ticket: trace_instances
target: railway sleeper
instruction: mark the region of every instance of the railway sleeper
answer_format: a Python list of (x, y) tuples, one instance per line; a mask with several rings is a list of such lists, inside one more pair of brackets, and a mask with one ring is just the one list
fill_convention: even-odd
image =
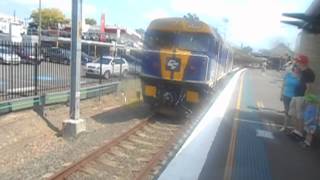
[(156, 134), (164, 134), (164, 135), (166, 134), (173, 135), (175, 130), (167, 130), (169, 129), (165, 130), (161, 130), (154, 128), (150, 126), (146, 126), (145, 128), (144, 126), (144, 131), (147, 133), (152, 134), (154, 136)]
[(90, 179), (90, 177), (91, 175), (84, 171), (80, 170), (72, 174), (66, 178), (65, 179), (69, 180), (73, 180), (86, 179)]
[(124, 150), (119, 148), (121, 147), (113, 147), (110, 151), (109, 153), (115, 156), (127, 159), (131, 158), (130, 157), (130, 156), (124, 152), (122, 151)]
[(152, 138), (145, 137), (141, 137), (137, 135), (133, 135), (132, 138), (132, 139), (136, 139), (138, 141), (142, 143), (145, 142), (147, 144), (151, 145), (151, 144), (157, 148), (161, 147), (162, 145), (168, 138), (164, 136), (162, 138), (163, 140)]
[(115, 168), (115, 167), (110, 166), (104, 162), (99, 158), (100, 159), (96, 159), (96, 160), (91, 162), (83, 168), (86, 169), (87, 167), (89, 168), (93, 168), (100, 172), (108, 172), (114, 170), (119, 169), (119, 167)]
[(151, 141), (158, 141), (162, 142), (163, 141), (167, 141), (167, 138), (163, 136), (157, 136), (154, 134), (146, 134), (145, 132), (139, 131), (135, 134), (135, 135), (141, 138), (147, 139)]
[(163, 124), (155, 123), (150, 124), (152, 123), (148, 124), (148, 126), (153, 128), (154, 129), (160, 130), (163, 131), (174, 131), (178, 129), (180, 127), (178, 126), (174, 126), (174, 127)]
[(131, 143), (127, 141), (124, 142), (122, 142), (118, 145), (121, 147), (128, 150), (134, 150), (138, 148)]
[(129, 156), (134, 158), (134, 160), (138, 160), (135, 158), (140, 157), (149, 158), (153, 158), (152, 157), (156, 152), (156, 150), (151, 150), (140, 148), (142, 149), (137, 149), (134, 151), (129, 150), (127, 149), (123, 149), (124, 153), (129, 154)]
[(111, 175), (116, 176), (120, 176), (124, 173), (123, 172), (127, 171), (128, 167), (123, 166), (119, 167), (114, 165), (115, 163), (111, 166), (110, 163), (113, 163), (113, 161), (111, 161), (104, 159), (105, 160), (98, 159), (96, 162), (102, 165), (99, 166), (99, 175), (102, 174), (105, 176), (103, 177), (110, 177)]
[(127, 157), (115, 156), (117, 155), (113, 156), (112, 160), (113, 158), (113, 161), (121, 162), (119, 163), (123, 164), (126, 168), (130, 168), (131, 166), (135, 166), (140, 163), (136, 160), (137, 159), (133, 157), (125, 158)]
[(122, 151), (125, 151), (123, 152), (130, 155), (130, 157), (148, 157), (153, 155), (154, 153), (155, 155), (154, 151), (151, 151), (146, 149), (142, 149), (136, 148), (135, 150), (131, 150), (124, 148), (122, 148)]
[(117, 161), (117, 158), (116, 157), (109, 154), (107, 154), (97, 160), (98, 161), (103, 164), (109, 167), (115, 168), (118, 169), (126, 169), (126, 165), (125, 167), (121, 162)]
[(78, 172), (79, 172), (83, 173), (87, 175), (91, 175), (98, 174), (100, 172), (96, 167), (98, 166), (96, 165), (91, 164), (94, 162), (91, 162), (84, 167), (79, 169)]
[(146, 149), (140, 148), (142, 149), (138, 149), (140, 150), (136, 152), (138, 152), (144, 154), (145, 157), (145, 153), (146, 154), (154, 155), (156, 153), (156, 149), (150, 150), (152, 149)]
[(121, 164), (125, 164), (125, 166), (123, 166), (120, 168), (115, 165), (115, 163), (114, 164), (112, 167), (113, 170), (111, 172), (117, 171), (119, 174), (123, 174), (134, 173), (134, 171), (140, 171), (146, 164), (147, 163), (137, 161), (137, 159), (132, 157), (133, 158), (126, 159), (116, 156), (111, 158), (114, 160), (106, 159), (108, 160), (103, 160), (102, 163), (107, 165), (108, 167), (110, 164), (110, 162), (117, 162), (121, 162)]
[(157, 145), (154, 144), (150, 142), (142, 140), (136, 136), (133, 137), (132, 135), (128, 140), (134, 143), (141, 144), (141, 145), (149, 147), (155, 149), (153, 148), (157, 148)]
[(152, 146), (146, 145), (139, 143), (136, 142), (129, 139), (127, 141), (131, 143), (135, 144), (135, 145), (139, 151), (146, 151), (147, 152), (152, 151), (152, 152), (156, 150), (157, 148)]

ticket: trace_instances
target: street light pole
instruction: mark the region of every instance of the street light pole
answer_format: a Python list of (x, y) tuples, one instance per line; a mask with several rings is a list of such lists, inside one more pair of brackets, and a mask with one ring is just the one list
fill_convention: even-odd
[(81, 6), (82, 0), (72, 0), (72, 33), (71, 54), (72, 52), (71, 59), (72, 59), (71, 64), (71, 100), (70, 113), (70, 117), (71, 119), (78, 120), (80, 115), (80, 111), (79, 107), (80, 101), (80, 72), (81, 40), (80, 38), (81, 34)]
[(70, 103), (70, 119), (65, 121), (64, 120), (64, 124), (63, 135), (67, 137), (71, 136), (75, 136), (86, 129), (84, 120), (80, 119), (80, 79), (81, 57), (81, 37), (82, 15), (82, 0), (72, 0), (72, 32), (71, 39), (72, 37), (71, 48), (71, 80)]

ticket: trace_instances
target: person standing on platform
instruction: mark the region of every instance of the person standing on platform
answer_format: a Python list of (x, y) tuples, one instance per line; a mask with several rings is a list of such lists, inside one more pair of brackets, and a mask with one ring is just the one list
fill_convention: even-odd
[(281, 90), (281, 101), (283, 101), (285, 112), (285, 117), (283, 127), (279, 130), (282, 131), (283, 131), (287, 129), (287, 126), (289, 118), (290, 118), (288, 113), (289, 111), (289, 106), (292, 98), (296, 96), (296, 91), (299, 85), (300, 79), (300, 72), (297, 66), (298, 65), (293, 65), (290, 72), (289, 70), (285, 75), (283, 80), (283, 84)]
[(297, 97), (292, 98), (290, 105), (288, 114), (292, 117), (294, 122), (295, 122), (294, 129), (292, 132), (300, 137), (303, 137), (303, 122), (304, 100), (304, 96), (310, 92), (311, 87), (315, 80), (315, 75), (313, 71), (309, 66), (309, 60), (307, 56), (299, 53), (295, 59), (298, 66), (301, 72), (301, 75), (299, 84), (297, 88), (296, 93)]
[(305, 106), (303, 115), (304, 125), (304, 131), (306, 132), (305, 139), (302, 145), (305, 147), (310, 147), (313, 142), (313, 137), (315, 133), (318, 128), (319, 114), (319, 101), (317, 96), (315, 95), (309, 94), (305, 96)]
[(297, 95), (299, 96), (303, 96), (309, 93), (310, 93), (310, 91), (311, 87), (315, 80), (315, 75), (313, 71), (309, 66), (309, 60), (307, 56), (301, 54), (297, 57), (296, 61), (301, 71), (301, 75), (300, 84), (297, 90)]

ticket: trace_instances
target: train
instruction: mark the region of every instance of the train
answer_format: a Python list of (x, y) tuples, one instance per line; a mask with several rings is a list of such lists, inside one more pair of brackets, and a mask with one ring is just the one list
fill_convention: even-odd
[(208, 97), (213, 91), (216, 84), (221, 78), (232, 70), (233, 62), (233, 56), (232, 49), (214, 29), (204, 22), (197, 19), (179, 18), (162, 18), (151, 21), (145, 33), (143, 43), (143, 48), (141, 68), (142, 95), (145, 103), (149, 104), (153, 110), (165, 109), (174, 113), (183, 114), (187, 115), (192, 113), (194, 108), (201, 103), (205, 102), (209, 99)]

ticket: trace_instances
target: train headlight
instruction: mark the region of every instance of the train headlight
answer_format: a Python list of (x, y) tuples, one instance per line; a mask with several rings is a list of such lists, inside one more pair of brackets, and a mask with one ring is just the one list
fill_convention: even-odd
[(198, 103), (200, 101), (199, 98), (199, 93), (195, 91), (187, 91), (186, 96), (186, 98), (187, 102), (196, 103)]
[(146, 96), (155, 97), (156, 97), (156, 87), (154, 86), (149, 85), (145, 85), (144, 88), (144, 92)]

